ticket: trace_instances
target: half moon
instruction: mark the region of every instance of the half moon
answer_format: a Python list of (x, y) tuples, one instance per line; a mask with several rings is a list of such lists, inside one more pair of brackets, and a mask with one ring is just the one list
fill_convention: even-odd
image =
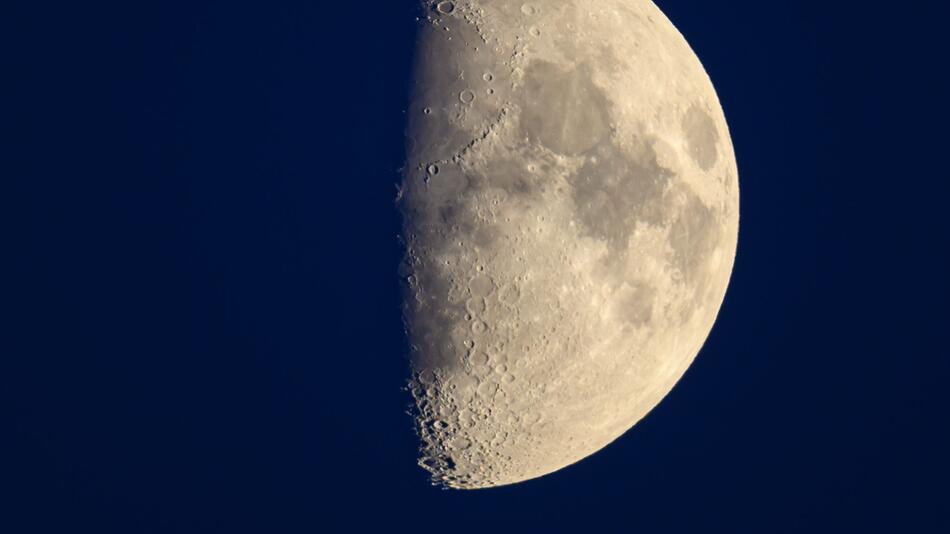
[(644, 0), (422, 1), (407, 139), (407, 161), (399, 202), (404, 218), (406, 292), (405, 318), (412, 349), (412, 391), (422, 464), (436, 484), (457, 488), (481, 488), (514, 483), (556, 471), (595, 452), (623, 434), (660, 402), (691, 364), (711, 330), (725, 294), (737, 247), (739, 196), (736, 163), (726, 121), (711, 82), (688, 43), (652, 2)]

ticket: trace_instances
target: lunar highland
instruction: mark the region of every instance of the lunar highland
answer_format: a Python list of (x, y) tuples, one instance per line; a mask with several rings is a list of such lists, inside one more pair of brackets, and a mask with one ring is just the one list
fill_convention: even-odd
[(398, 201), (404, 220), (405, 320), (411, 346), (413, 412), (420, 441), (420, 462), (437, 485), (471, 489), (515, 483), (557, 471), (603, 448), (633, 426), (667, 395), (695, 358), (713, 326), (725, 294), (737, 248), (739, 196), (736, 163), (726, 121), (710, 79), (684, 38), (652, 2), (645, 0), (421, 1), (403, 181)]

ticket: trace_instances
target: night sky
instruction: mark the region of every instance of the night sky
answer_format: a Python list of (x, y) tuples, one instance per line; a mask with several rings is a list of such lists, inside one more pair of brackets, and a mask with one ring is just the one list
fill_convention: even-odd
[(0, 532), (115, 532), (640, 532), (645, 533), (950, 532), (950, 430), (946, 205), (947, 155), (945, 8), (904, 5), (894, 12), (855, 2), (657, 1), (696, 51), (717, 88), (735, 144), (741, 191), (740, 243), (732, 281), (716, 325), (695, 363), (668, 397), (632, 430), (600, 452), (551, 476), (497, 489), (461, 493), (433, 488), (415, 463), (416, 447), (405, 391), (407, 349), (400, 316), (398, 218), (394, 202), (403, 156), (403, 133), (414, 26), (413, 1), (311, 2), (12, 2), (0, 14), (3, 84), (0, 163), (3, 283), (0, 308)]

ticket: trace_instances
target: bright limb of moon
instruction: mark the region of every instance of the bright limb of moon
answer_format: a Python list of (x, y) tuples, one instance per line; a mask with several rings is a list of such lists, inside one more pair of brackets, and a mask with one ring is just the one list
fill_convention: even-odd
[(404, 217), (406, 291), (405, 316), (412, 349), (414, 411), (421, 445), (420, 464), (431, 473), (434, 483), (456, 488), (481, 488), (513, 483), (551, 473), (596, 452), (632, 427), (668, 394), (699, 352), (718, 314), (732, 270), (737, 245), (739, 192), (735, 158), (724, 115), (710, 80), (686, 41), (654, 4), (648, 0), (422, 1), (407, 142), (407, 163), (399, 201)]

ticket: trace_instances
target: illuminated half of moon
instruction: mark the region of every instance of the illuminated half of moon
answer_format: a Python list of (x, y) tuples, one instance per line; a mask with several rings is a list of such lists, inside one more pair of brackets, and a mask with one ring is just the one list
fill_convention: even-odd
[(413, 409), (420, 442), (420, 463), (438, 484), (455, 488), (479, 488), (514, 483), (556, 471), (597, 451), (631, 428), (668, 394), (700, 350), (716, 319), (732, 269), (737, 245), (739, 196), (736, 163), (723, 112), (708, 76), (683, 37), (650, 0), (461, 0), (421, 3), (407, 138), (407, 161), (398, 201), (404, 220), (405, 323), (411, 344)]

